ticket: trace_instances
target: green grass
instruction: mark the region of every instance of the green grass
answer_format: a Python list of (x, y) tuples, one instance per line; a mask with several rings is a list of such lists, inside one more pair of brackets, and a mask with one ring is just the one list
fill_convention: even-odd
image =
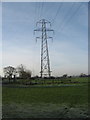
[[(11, 87), (13, 85), (6, 86), (8, 87), (3, 86), (2, 89), (2, 98), (3, 108), (2, 106), (3, 114), (3, 118), (87, 118), (88, 114), (88, 107), (87, 109), (88, 101), (88, 88), (87, 84), (84, 83), (84, 85), (77, 83), (77, 86), (73, 86), (58, 87), (54, 85), (51, 86), (53, 87), (43, 87), (46, 86), (46, 85), (38, 87), (38, 85), (34, 86), (33, 85), (26, 88), (15, 88)], [(19, 85), (12, 84), (15, 86), (18, 87)], [(78, 79), (79, 81), (83, 79)], [(59, 85), (63, 85), (65, 84), (61, 84)], [(24, 86), (25, 85), (21, 85), (20, 86)], [(85, 79), (82, 80), (85, 81)], [(74, 85), (74, 83), (72, 84)]]
[(75, 81), (82, 82), (86, 82), (86, 84), (89, 80), (89, 78), (87, 77), (78, 77), (74, 78), (67, 78), (72, 80), (70, 81)]
[[(86, 82), (86, 85), (89, 81), (88, 77), (74, 77), (76, 78), (72, 77), (74, 78), (66, 78), (52, 79), (41, 79), (31, 80), (32, 82), (36, 82), (40, 84), (44, 85), (47, 84), (51, 84), (49, 83), (54, 84), (64, 84), (62, 83), (67, 84), (82, 84), (80, 83), (85, 84)], [(24, 79), (23, 81), (25, 82)], [(42, 83), (43, 83), (44, 84), (42, 84)]]
[[(71, 78), (65, 78), (51, 79), (42, 79), (44, 78), (40, 79), (40, 78), (33, 80), (35, 79), (17, 79), (15, 83), (14, 83), (12, 79), (11, 83), (14, 85), (24, 85), (22, 84), (26, 85), (24, 84), (29, 84), (31, 80), (31, 83), (38, 83), (34, 85), (36, 86), (40, 85), (44, 86), (42, 85), (56, 85), (69, 84), (74, 84), (75, 85), (76, 84), (81, 85), (85, 84), (90, 83), (90, 81), (89, 83), (90, 78), (86, 77), (73, 77)], [(9, 81), (6, 79), (2, 81), (4, 82), (3, 83), (6, 81)]]
[(65, 81), (71, 80), (73, 83), (73, 81), (84, 82), (88, 82), (89, 78), (87, 77), (73, 77), (69, 78), (64, 78), (54, 79), (39, 79), (35, 81), (44, 81), (45, 80), (46, 82), (55, 81), (59, 81), (64, 80), (62, 81), (66, 80)]
[(46, 103), (61, 104), (66, 103), (64, 104), (74, 105), (83, 104), (87, 104), (88, 100), (88, 90), (87, 86), (74, 86), (76, 87), (71, 86), (69, 87), (59, 87), (43, 88), (37, 88), (39, 87), (31, 88), (12, 88), (4, 87), (3, 86), (2, 93), (3, 104), (20, 103), (30, 104), (35, 103), (39, 104), (40, 103)]

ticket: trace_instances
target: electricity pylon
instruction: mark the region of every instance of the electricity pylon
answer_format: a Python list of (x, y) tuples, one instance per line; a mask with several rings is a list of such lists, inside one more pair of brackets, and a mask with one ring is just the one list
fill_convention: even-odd
[(48, 36), (47, 32), (49, 32), (53, 31), (53, 30), (49, 28), (49, 29), (46, 28), (49, 24), (51, 28), (51, 23), (48, 21), (44, 19), (41, 20), (36, 23), (36, 26), (40, 25), (39, 26), (41, 27), (34, 30), (34, 31), (38, 32), (36, 31), (41, 32), (41, 36), (40, 37), (36, 37), (36, 42), (37, 40), (37, 39), (41, 39), (41, 69), (40, 74), (41, 72), (41, 78), (44, 77), (50, 77), (51, 76), (50, 63), (49, 55), (48, 46), (47, 40), (49, 39), (53, 39), (53, 38)]

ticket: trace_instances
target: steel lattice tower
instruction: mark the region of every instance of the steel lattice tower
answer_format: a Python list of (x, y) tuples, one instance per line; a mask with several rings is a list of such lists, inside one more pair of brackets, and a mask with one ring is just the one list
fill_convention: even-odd
[(49, 37), (47, 32), (53, 31), (53, 30), (49, 28), (50, 29), (45, 28), (49, 25), (51, 28), (51, 23), (48, 21), (44, 19), (43, 19), (39, 21), (38, 21), (36, 25), (37, 27), (39, 24), (40, 28), (35, 29), (34, 31), (38, 31), (41, 32), (41, 36), (40, 37), (36, 37), (36, 41), (37, 39), (41, 39), (41, 69), (40, 74), (41, 72), (41, 77), (50, 77), (51, 76), (50, 65), (49, 53), (48, 49), (48, 45), (47, 41), (48, 39), (52, 39), (52, 37)]

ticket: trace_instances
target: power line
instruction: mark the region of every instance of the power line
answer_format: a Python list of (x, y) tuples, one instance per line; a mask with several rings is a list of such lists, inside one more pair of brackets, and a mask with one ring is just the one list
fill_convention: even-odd
[(64, 29), (66, 26), (65, 24), (69, 23), (72, 18), (76, 15), (77, 11), (81, 8), (82, 4), (83, 3), (81, 3), (76, 10), (69, 18), (67, 21), (63, 26), (60, 31)]
[[(46, 14), (49, 13), (49, 9), (51, 8), (47, 9), (49, 7), (46, 6), (48, 4), (44, 3), (44, 8), (43, 13), (44, 11), (44, 16), (46, 16), (46, 19), (48, 15)], [(46, 5), (45, 5), (45, 4), (46, 4)]]
[(38, 11), (37, 9), (38, 13), (38, 18), (37, 18), (39, 21), (40, 17), (40, 9), (41, 5), (40, 4), (42, 3), (38, 2)]
[(59, 6), (59, 8), (58, 8), (56, 13), (52, 21), (52, 23), (53, 25), (59, 13), (61, 8), (62, 8), (63, 3), (62, 2)]
[(42, 2), (41, 6), (41, 10), (40, 19), (42, 16), (44, 4), (44, 2)]
[(68, 15), (69, 15), (73, 8), (75, 4), (74, 2), (66, 14), (63, 19), (65, 20), (61, 21), (60, 25), (62, 25), (59, 27), (58, 31), (61, 27), (62, 26), (63, 26), (64, 22), (65, 22)]
[(44, 0), (41, 2), (40, 1), (39, 10), (39, 19), (37, 20), (41, 19), (43, 11), (44, 1), (43, 3)]
[(34, 25), (36, 23), (37, 17), (37, 13), (36, 15), (37, 11), (37, 2), (35, 2), (35, 12), (34, 16), (35, 14), (34, 19)]

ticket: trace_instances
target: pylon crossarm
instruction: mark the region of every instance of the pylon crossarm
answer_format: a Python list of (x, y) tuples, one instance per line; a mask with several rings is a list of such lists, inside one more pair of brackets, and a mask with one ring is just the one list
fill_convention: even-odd
[(38, 39), (42, 39), (40, 37), (36, 37), (36, 43)]
[(35, 32), (40, 31), (41, 33), (42, 29), (36, 29), (34, 30)]
[[(50, 31), (54, 32), (55, 31), (51, 29), (47, 29), (44, 31), (49, 31), (50, 33)], [(38, 29), (33, 30), (36, 31), (40, 31), (41, 33), (42, 29), (40, 28)]]

